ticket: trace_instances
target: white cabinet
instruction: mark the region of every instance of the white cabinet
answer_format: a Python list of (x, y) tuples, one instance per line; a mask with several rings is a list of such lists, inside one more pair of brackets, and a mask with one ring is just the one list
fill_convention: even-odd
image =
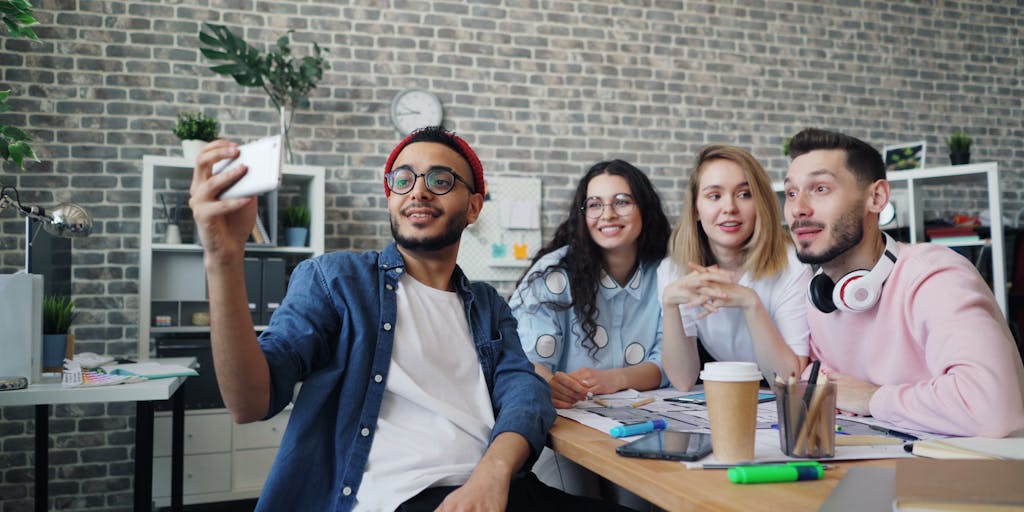
[[(907, 228), (909, 232), (909, 243), (926, 242), (923, 210), (928, 191), (925, 187), (938, 186), (953, 186), (971, 190), (985, 189), (984, 206), (980, 210), (988, 209), (991, 226), (991, 234), (989, 239), (958, 244), (951, 247), (980, 246), (989, 259), (992, 271), (992, 287), (995, 298), (1005, 318), (1007, 314), (1007, 288), (1004, 245), (1004, 231), (998, 165), (994, 162), (903, 171), (888, 171), (887, 176), (891, 189), (890, 201), (895, 205), (897, 221), (882, 229)], [(783, 211), (785, 199), (783, 183), (775, 182), (773, 186)]]
[[(193, 220), (186, 214), (179, 224), (182, 240), (166, 243), (164, 210), (175, 207), (177, 197), (186, 198), (193, 171), (193, 162), (182, 158), (145, 155), (142, 180), (139, 295), (138, 358), (144, 360), (156, 354), (158, 344), (170, 337), (208, 338), (208, 305), (202, 249), (195, 238)], [(185, 429), (183, 497), (186, 504), (254, 498), (258, 496), (275, 456), (290, 415), (288, 410), (265, 422), (236, 426), (226, 409), (209, 409), (216, 405), (200, 405), (186, 411)], [(260, 212), (270, 243), (246, 245), (247, 271), (250, 260), (258, 261), (263, 273), (272, 265), (281, 282), (298, 261), (324, 253), (325, 169), (320, 167), (285, 166), (280, 189), (260, 199)], [(169, 413), (158, 413), (155, 422), (153, 497), (161, 507), (169, 504), (171, 419)], [(277, 212), (290, 204), (301, 204), (309, 207), (311, 219), (308, 241), (306, 247), (286, 247), (278, 245)], [(199, 376), (185, 384), (204, 388), (216, 385), (201, 365)], [(209, 362), (208, 340), (199, 344)], [(195, 392), (186, 392), (186, 404), (195, 399)], [(254, 322), (255, 328), (261, 331), (265, 322)]]
[[(232, 421), (230, 415), (222, 410), (188, 412), (185, 421), (183, 493), (185, 503), (197, 503), (222, 500), (226, 498), (211, 495), (215, 493), (222, 496), (232, 490), (231, 472), (232, 460)], [(171, 415), (160, 412), (154, 420), (153, 498), (160, 502), (169, 500), (171, 468)]]

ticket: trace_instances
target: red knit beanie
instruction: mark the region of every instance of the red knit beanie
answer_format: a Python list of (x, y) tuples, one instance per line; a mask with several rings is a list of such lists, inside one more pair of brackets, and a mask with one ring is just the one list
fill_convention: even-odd
[[(407, 145), (417, 142), (433, 142), (443, 144), (460, 154), (467, 162), (473, 174), (475, 192), (486, 195), (486, 190), (482, 165), (476, 154), (466, 141), (452, 132), (438, 126), (416, 129), (395, 146), (387, 159), (384, 169), (385, 174), (391, 170), (394, 163), (400, 153)], [(386, 196), (390, 196), (391, 190), (385, 177), (384, 182), (384, 188)]]

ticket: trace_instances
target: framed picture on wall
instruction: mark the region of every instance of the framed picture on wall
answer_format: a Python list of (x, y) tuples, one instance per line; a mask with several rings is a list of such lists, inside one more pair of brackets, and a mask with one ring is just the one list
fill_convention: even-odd
[(895, 145), (886, 145), (883, 149), (883, 155), (887, 171), (897, 171), (923, 169), (925, 164), (926, 146), (926, 141), (920, 141)]

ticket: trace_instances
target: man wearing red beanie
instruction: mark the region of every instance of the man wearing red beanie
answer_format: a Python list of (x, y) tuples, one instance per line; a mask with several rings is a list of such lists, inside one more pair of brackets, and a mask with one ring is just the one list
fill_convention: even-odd
[(302, 381), (281, 446), (257, 506), (258, 510), (536, 510), (555, 510), (584, 506), (598, 510), (618, 508), (573, 497), (541, 484), (528, 470), (540, 451), (555, 416), (547, 387), (523, 353), (510, 309), (490, 285), (470, 282), (455, 263), (463, 229), (477, 219), (484, 204), (485, 183), (479, 159), (464, 140), (439, 126), (415, 131), (392, 150), (384, 170), (384, 186), (394, 242), (381, 251), (331, 253), (300, 263), (291, 275), (287, 296), (258, 340), (248, 313), (243, 266), (245, 242), (256, 218), (255, 198), (217, 200), (218, 194), (244, 175), (245, 167), (211, 175), (212, 164), (238, 155), (237, 145), (221, 140), (206, 145), (198, 158), (191, 189), (191, 205), (203, 243), (211, 313), (211, 340), (218, 382), (226, 405), (239, 423), (271, 418), (291, 402), (296, 385)]

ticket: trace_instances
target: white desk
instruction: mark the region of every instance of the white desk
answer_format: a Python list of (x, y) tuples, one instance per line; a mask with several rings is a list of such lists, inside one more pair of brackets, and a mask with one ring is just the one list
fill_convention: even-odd
[[(48, 452), (49, 430), (48, 426), (50, 405), (98, 402), (118, 402), (133, 401), (137, 403), (134, 490), (134, 510), (149, 512), (152, 508), (153, 416), (153, 402), (173, 398), (172, 435), (172, 488), (171, 506), (173, 510), (182, 510), (182, 488), (184, 413), (184, 393), (181, 385), (187, 377), (178, 377), (128, 384), (81, 388), (63, 388), (60, 382), (33, 384), (24, 389), (0, 392), (0, 407), (36, 405), (35, 426), (35, 510), (46, 512), (48, 504)], [(196, 366), (196, 358), (165, 358), (151, 361), (192, 367)]]

